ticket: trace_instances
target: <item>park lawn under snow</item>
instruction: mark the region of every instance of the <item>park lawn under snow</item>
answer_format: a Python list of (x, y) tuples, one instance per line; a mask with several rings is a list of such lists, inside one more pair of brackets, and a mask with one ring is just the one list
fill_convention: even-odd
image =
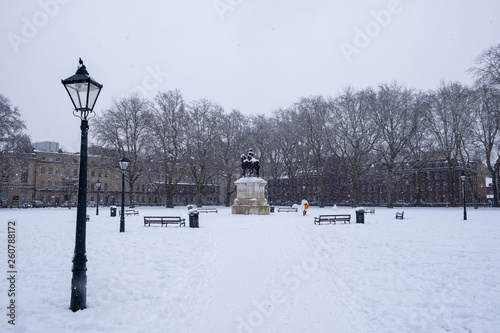
[[(200, 214), (200, 228), (143, 227), (143, 215), (181, 215), (188, 219), (186, 208), (138, 208), (141, 216), (126, 216), (126, 233), (119, 233), (119, 217), (110, 217), (109, 208), (101, 207), (99, 216), (95, 216), (95, 208), (87, 209), (92, 219), (87, 224), (87, 309), (74, 313), (69, 310), (72, 260), (74, 247), (76, 209), (0, 209), (0, 231), (4, 276), (7, 271), (7, 220), (16, 219), (16, 326), (8, 325), (8, 281), (4, 278), (1, 283), (1, 332), (343, 332), (500, 332), (500, 209), (468, 209), (468, 221), (463, 221), (462, 208), (405, 208), (405, 220), (394, 219), (397, 209), (376, 208), (376, 215), (365, 215), (365, 224), (355, 224), (355, 211), (350, 208), (310, 208), (308, 214), (275, 212), (268, 216), (233, 216), (228, 208), (219, 208), (219, 213)], [(352, 213), (352, 224), (314, 225), (313, 216), (334, 213)]]

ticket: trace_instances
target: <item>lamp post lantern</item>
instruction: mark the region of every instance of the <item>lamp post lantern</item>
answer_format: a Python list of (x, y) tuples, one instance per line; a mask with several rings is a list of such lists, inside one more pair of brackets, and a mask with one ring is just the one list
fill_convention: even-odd
[(125, 205), (125, 193), (124, 189), (125, 175), (125, 171), (127, 168), (130, 162), (131, 161), (124, 157), (118, 162), (122, 171), (122, 187), (121, 204), (120, 225), (120, 232), (125, 232), (125, 215), (124, 211)]
[(96, 215), (99, 215), (99, 192), (101, 187), (101, 183), (99, 179), (98, 180), (96, 183), (97, 191), (97, 200), (96, 211)]
[(466, 191), (465, 193), (466, 188), (465, 184), (466, 178), (466, 176), (463, 170), (462, 173), (460, 177), (462, 181), (463, 200), (464, 212), (463, 219), (466, 220), (467, 220), (466, 202)]
[(75, 245), (73, 261), (71, 291), (71, 300), (70, 309), (74, 312), (86, 308), (86, 284), (87, 280), (86, 271), (87, 271), (86, 264), (87, 260), (86, 253), (86, 207), (87, 185), (87, 175), (88, 121), (89, 115), (93, 114), (93, 109), (103, 85), (94, 80), (89, 74), (80, 57), (76, 73), (64, 80), (61, 80), (73, 104), (74, 108), (73, 114), (81, 119), (81, 140), (78, 193)]

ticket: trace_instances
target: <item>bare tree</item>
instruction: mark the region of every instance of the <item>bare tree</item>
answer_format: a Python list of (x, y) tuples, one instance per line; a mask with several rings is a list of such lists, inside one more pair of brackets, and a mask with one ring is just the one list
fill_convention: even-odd
[(500, 43), (495, 46), (493, 46), (486, 50), (479, 56), (475, 60), (475, 66), (471, 67), (469, 71), (476, 79), (479, 85), (500, 86)]
[(20, 177), (11, 177), (11, 174), (15, 171), (25, 172), (27, 168), (29, 155), (27, 153), (31, 153), (31, 141), (28, 135), (24, 132), (26, 128), (25, 124), (17, 107), (13, 106), (10, 100), (5, 96), (0, 93), (0, 169), (2, 180), (0, 183), (0, 190), (7, 182), (12, 186), (14, 181), (18, 181)]
[[(311, 155), (311, 171), (317, 176), (318, 187), (316, 193), (319, 207), (324, 207), (325, 183), (325, 165), (328, 159), (331, 155), (331, 151), (328, 148), (327, 139), (327, 127), (330, 123), (331, 119), (330, 109), (326, 100), (321, 96), (315, 96), (308, 98), (302, 98), (296, 105), (296, 107), (302, 130), (302, 139), (305, 144), (305, 153)], [(302, 169), (306, 170), (309, 168), (305, 167)]]
[(481, 148), (488, 169), (492, 176), (493, 190), (494, 195), (493, 204), (496, 208), (500, 206), (498, 182), (499, 183), (498, 175), (500, 171), (500, 91), (493, 89), (489, 86), (483, 85), (476, 90), (477, 97), (474, 109), (475, 126), (473, 126), (475, 133), (475, 137)]
[[(150, 130), (148, 144), (151, 147), (149, 161), (152, 162), (154, 169), (161, 172), (164, 178), (164, 188), (166, 195), (166, 206), (171, 208), (174, 207), (174, 187), (182, 178), (187, 169), (186, 164), (181, 162), (185, 161), (186, 153), (185, 148), (187, 137), (188, 115), (185, 109), (183, 97), (179, 90), (173, 91), (159, 92), (155, 98), (151, 108), (151, 118), (148, 124)], [(158, 191), (162, 190), (159, 180), (151, 180), (151, 184), (156, 187)]]
[(422, 126), (424, 117), (423, 100), (414, 91), (396, 83), (389, 85), (380, 85), (377, 94), (376, 106), (374, 111), (376, 126), (380, 127), (380, 137), (374, 146), (375, 150), (379, 153), (379, 156), (386, 172), (387, 203), (387, 207), (393, 208), (393, 193), (397, 184), (408, 176), (415, 167), (408, 165), (414, 163), (411, 144), (417, 145), (422, 139), (426, 129)]
[(338, 156), (338, 160), (342, 165), (346, 173), (352, 178), (353, 200), (352, 204), (355, 205), (360, 202), (359, 193), (360, 177), (368, 171), (376, 159), (373, 148), (379, 136), (379, 130), (374, 121), (374, 107), (376, 103), (376, 96), (374, 91), (370, 88), (359, 91), (355, 91), (351, 88), (347, 88), (344, 93), (334, 99), (329, 101), (333, 111), (333, 126), (329, 138), (329, 143), (333, 152)]
[(471, 172), (470, 167), (470, 159), (466, 157), (468, 127), (472, 124), (471, 114), (472, 108), (472, 97), (470, 89), (457, 82), (447, 84), (443, 82), (437, 91), (431, 93), (431, 109), (429, 123), (431, 134), (435, 141), (437, 147), (447, 163), (448, 171), (448, 187), (450, 201), (452, 205), (458, 204), (458, 197), (459, 189), (455, 187), (456, 181), (456, 172), (457, 162), (460, 161), (469, 181)]
[(215, 144), (218, 136), (219, 124), (223, 115), (223, 109), (218, 105), (205, 99), (201, 99), (190, 103), (188, 108), (190, 121), (188, 125), (187, 152), (187, 157), (186, 164), (187, 164), (196, 189), (195, 202), (198, 207), (202, 206), (202, 191), (204, 187), (208, 186), (211, 181), (215, 182), (215, 178), (219, 172), (215, 151), (218, 147)]
[(297, 177), (300, 166), (299, 150), (301, 139), (301, 135), (300, 124), (297, 113), (293, 109), (289, 108), (287, 109), (279, 109), (274, 112), (275, 126), (275, 132), (277, 135), (277, 139), (273, 144), (277, 146), (280, 149), (285, 173), (282, 175), (288, 177), (288, 193), (287, 191), (288, 202), (290, 205), (298, 200), (297, 185)]
[(17, 107), (13, 106), (10, 100), (4, 95), (0, 94), (0, 154), (10, 151), (11, 152), (26, 152), (30, 145), (29, 136), (24, 133), (26, 126)]
[(130, 206), (134, 208), (134, 196), (135, 182), (144, 171), (144, 149), (147, 145), (148, 139), (147, 131), (149, 127), (148, 122), (151, 118), (149, 115), (149, 104), (147, 100), (136, 95), (113, 101), (113, 105), (101, 115), (96, 118), (95, 125), (96, 129), (92, 133), (99, 146), (112, 149), (116, 155), (116, 166), (118, 166), (118, 160), (124, 156), (130, 159), (131, 163), (127, 169), (126, 172), (130, 188)]
[(246, 140), (247, 134), (250, 130), (249, 125), (249, 119), (237, 110), (233, 110), (230, 114), (225, 115), (220, 119), (219, 126), (219, 135), (216, 139), (214, 153), (221, 167), (219, 171), (224, 185), (224, 205), (228, 207), (231, 205), (231, 195), (237, 190), (233, 184), (238, 174), (240, 162), (239, 158), (242, 152), (248, 149)]

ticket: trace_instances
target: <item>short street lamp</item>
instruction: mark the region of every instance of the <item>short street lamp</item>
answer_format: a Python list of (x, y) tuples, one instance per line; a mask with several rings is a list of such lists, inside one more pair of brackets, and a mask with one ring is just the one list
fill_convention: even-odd
[(464, 211), (464, 215), (463, 219), (466, 220), (467, 220), (466, 202), (466, 192), (465, 194), (466, 185), (465, 187), (466, 176), (463, 170), (462, 173), (460, 177), (462, 181), (463, 201)]
[(125, 181), (125, 171), (127, 168), (130, 162), (131, 161), (124, 157), (118, 162), (122, 171), (122, 191), (121, 204), (120, 225), (120, 232), (125, 232), (125, 214), (124, 210), (125, 206), (124, 204), (125, 200), (124, 183)]
[(87, 160), (88, 116), (93, 113), (93, 109), (103, 85), (94, 80), (89, 74), (81, 58), (75, 74), (62, 81), (62, 82), (72, 101), (74, 108), (73, 114), (81, 119), (81, 140), (77, 210), (76, 229), (75, 246), (72, 273), (71, 300), (70, 309), (74, 312), (86, 308), (86, 284), (87, 280), (86, 271), (86, 208), (87, 186)]
[(97, 200), (96, 211), (96, 215), (99, 215), (99, 192), (101, 187), (101, 183), (99, 179), (98, 180), (96, 183), (97, 191)]

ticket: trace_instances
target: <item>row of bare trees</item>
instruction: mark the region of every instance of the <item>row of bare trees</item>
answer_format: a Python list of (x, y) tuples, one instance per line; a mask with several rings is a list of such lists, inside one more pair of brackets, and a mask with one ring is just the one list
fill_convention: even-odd
[[(131, 190), (139, 177), (149, 177), (150, 185), (165, 196), (167, 206), (172, 206), (175, 185), (188, 177), (196, 184), (196, 203), (201, 204), (203, 186), (211, 184), (225, 184), (225, 204), (229, 205), (234, 181), (239, 169), (239, 156), (253, 147), (261, 161), (263, 177), (276, 179), (285, 174), (289, 179), (290, 189), (297, 188), (297, 177), (318, 177), (319, 204), (323, 205), (323, 192), (327, 167), (332, 157), (339, 163), (351, 189), (353, 200), (359, 201), (359, 182), (375, 163), (382, 163), (385, 173), (383, 182), (387, 189), (387, 203), (391, 206), (393, 189), (409, 172), (424, 165), (427, 159), (436, 158), (435, 152), (448, 161), (451, 198), (458, 192), (453, 187), (453, 160), (467, 166), (477, 159), (483, 161), (492, 175), (495, 196), (494, 203), (498, 207), (498, 175), (500, 168), (500, 44), (485, 51), (470, 70), (477, 80), (473, 87), (456, 82), (442, 82), (435, 91), (421, 92), (398, 83), (382, 84), (375, 88), (356, 89), (349, 87), (335, 97), (313, 96), (300, 99), (289, 107), (275, 110), (271, 116), (257, 115), (247, 116), (236, 110), (226, 113), (221, 106), (205, 99), (186, 102), (179, 90), (160, 92), (151, 100), (134, 95), (115, 100), (111, 106), (92, 121), (90, 133), (94, 146), (114, 152), (116, 159), (127, 156), (132, 162), (127, 171)], [(24, 133), (25, 127), (18, 112), (4, 96), (0, 94), (0, 142), (2, 151), (22, 151), (29, 139)], [(290, 190), (289, 202), (296, 202), (296, 190)], [(467, 178), (471, 181), (471, 170), (466, 168)]]
[[(252, 146), (262, 161), (264, 177), (276, 178), (286, 173), (291, 189), (296, 187), (296, 177), (317, 177), (321, 204), (327, 163), (334, 155), (350, 181), (354, 200), (358, 201), (360, 179), (374, 163), (381, 163), (386, 171), (384, 182), (388, 192), (387, 203), (391, 206), (393, 190), (400, 180), (408, 176), (408, 172), (424, 165), (426, 159), (439, 157), (446, 159), (449, 170), (449, 185), (453, 184), (453, 161), (458, 161), (466, 167), (466, 173), (470, 182), (471, 170), (467, 168), (474, 160), (484, 161), (493, 178), (495, 205), (498, 206), (498, 174), (500, 167), (500, 44), (482, 53), (470, 71), (477, 79), (476, 86), (470, 87), (457, 82), (443, 83), (434, 91), (420, 92), (396, 82), (358, 90), (348, 87), (336, 97), (313, 96), (301, 99), (289, 107), (276, 110), (272, 116), (246, 116), (235, 110), (227, 114), (221, 106), (204, 99), (186, 102), (179, 90), (159, 92), (152, 101), (136, 96), (126, 97), (115, 101), (111, 107), (98, 117), (92, 132), (97, 145), (114, 150), (118, 156), (128, 156), (133, 162), (128, 171), (131, 188), (139, 175), (151, 174), (152, 186), (157, 186), (152, 175), (163, 174), (166, 205), (173, 205), (173, 187), (188, 174), (197, 186), (197, 204), (201, 204), (201, 188), (211, 182), (225, 184), (225, 203), (229, 204), (235, 173), (238, 169), (238, 156)], [(458, 192), (450, 185), (451, 199)], [(288, 201), (293, 202), (298, 198), (290, 197)], [(295, 191), (289, 191), (291, 196), (296, 196)]]
[[(376, 163), (381, 163), (386, 171), (384, 182), (388, 192), (387, 203), (392, 205), (392, 194), (399, 181), (438, 155), (449, 162), (449, 184), (453, 184), (454, 160), (465, 166), (468, 177), (472, 171), (467, 167), (477, 160), (485, 161), (495, 181), (499, 166), (500, 94), (497, 90), (484, 85), (474, 88), (457, 83), (442, 83), (437, 90), (423, 93), (396, 83), (358, 90), (348, 88), (336, 97), (313, 96), (301, 99), (289, 107), (276, 110), (271, 117), (261, 116), (246, 116), (237, 111), (225, 113), (221, 106), (204, 99), (186, 103), (179, 90), (159, 92), (152, 102), (134, 95), (114, 102), (113, 106), (98, 117), (91, 132), (95, 139), (95, 144), (115, 151), (117, 156), (126, 156), (134, 162), (127, 171), (132, 189), (139, 175), (150, 175), (151, 186), (158, 186), (156, 175), (161, 174), (165, 181), (157, 191), (165, 191), (166, 205), (173, 205), (173, 187), (188, 174), (196, 186), (197, 204), (201, 204), (202, 187), (210, 183), (225, 184), (225, 204), (229, 205), (229, 199), (234, 187), (232, 183), (239, 167), (239, 156), (251, 147), (256, 150), (263, 166), (262, 175), (267, 178), (289, 177), (290, 189), (297, 188), (297, 177), (317, 177), (320, 206), (329, 162), (334, 155), (350, 181), (354, 200), (359, 200), (359, 186), (361, 177)], [(291, 190), (289, 201), (296, 202), (296, 191)], [(450, 196), (456, 193), (450, 185)]]

